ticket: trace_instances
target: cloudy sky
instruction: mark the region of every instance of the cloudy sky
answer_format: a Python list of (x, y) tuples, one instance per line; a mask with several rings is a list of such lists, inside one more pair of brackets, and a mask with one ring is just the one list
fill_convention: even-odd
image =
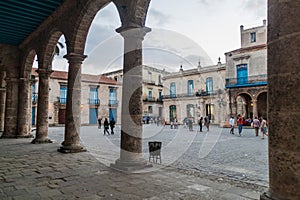
[[(144, 64), (157, 67), (164, 68), (169, 71), (178, 71), (181, 64), (186, 69), (196, 67), (199, 61), (204, 66), (215, 64), (218, 62), (218, 57), (220, 57), (222, 63), (225, 62), (225, 52), (240, 48), (240, 25), (244, 25), (245, 29), (257, 26), (261, 26), (263, 19), (267, 19), (267, 12), (266, 8), (267, 0), (187, 0), (183, 1), (175, 0), (151, 0), (146, 23), (146, 26), (153, 30), (145, 36), (144, 43)], [(99, 11), (94, 20), (90, 29), (88, 36), (85, 53), (88, 57), (83, 64), (83, 73), (99, 74), (121, 68), (122, 64), (123, 38), (114, 30), (121, 25), (116, 8), (113, 4), (110, 4), (103, 9)], [(60, 57), (54, 59), (53, 69), (67, 70), (67, 62)], [(66, 54), (63, 49), (61, 55)], [(61, 42), (65, 39), (61, 37)]]

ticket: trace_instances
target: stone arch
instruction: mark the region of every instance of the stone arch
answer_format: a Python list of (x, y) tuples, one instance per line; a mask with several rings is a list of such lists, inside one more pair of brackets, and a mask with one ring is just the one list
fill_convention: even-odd
[[(46, 44), (45, 45), (45, 50), (42, 50), (43, 54), (39, 55), (38, 53), (38, 56), (39, 68), (52, 69), (52, 62), (55, 54), (54, 54), (57, 43), (59, 39), (63, 34), (61, 31), (56, 31), (56, 30), (50, 33), (49, 34), (49, 39), (48, 39)], [(45, 63), (40, 63), (40, 59), (41, 57), (41, 61)], [(68, 46), (65, 47), (68, 49)], [(66, 35), (65, 36), (66, 38)], [(67, 38), (66, 39), (67, 41)]]
[(37, 54), (35, 50), (36, 49), (31, 49), (27, 51), (22, 58), (21, 63), (20, 78), (25, 78), (29, 79), (30, 77), (31, 72), (33, 63), (34, 63), (34, 59)]
[(263, 117), (268, 117), (267, 114), (268, 114), (267, 109), (267, 91), (263, 91), (258, 94), (256, 99), (257, 101), (258, 117), (265, 116)]
[(236, 108), (237, 114), (241, 114), (242, 115), (246, 118), (253, 118), (253, 101), (252, 97), (249, 93), (245, 92), (242, 92), (235, 95), (234, 99), (235, 105), (236, 103)]
[(67, 32), (66, 30), (66, 35), (68, 36), (68, 40), (66, 40), (68, 48), (67, 51), (68, 54), (73, 53), (80, 54), (78, 55), (83, 55), (84, 53), (85, 46), (88, 33), (93, 20), (98, 11), (99, 11), (112, 1), (110, 0), (89, 0), (83, 7), (79, 14), (74, 21), (76, 25), (71, 26)]

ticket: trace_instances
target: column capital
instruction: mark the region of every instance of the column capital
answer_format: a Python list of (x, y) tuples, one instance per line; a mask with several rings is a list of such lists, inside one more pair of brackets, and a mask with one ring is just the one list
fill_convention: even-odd
[(118, 33), (125, 38), (139, 38), (143, 40), (145, 35), (152, 30), (148, 27), (140, 27), (128, 25), (129, 26), (122, 26), (116, 29), (117, 34)]
[(6, 77), (5, 80), (7, 82), (19, 82), (19, 79), (17, 78), (10, 77)]
[(70, 62), (75, 63), (82, 63), (82, 62), (87, 56), (88, 55), (84, 55), (75, 53), (70, 53), (64, 56), (64, 58), (66, 58), (69, 62), (70, 64)]
[(20, 78), (20, 80), (19, 78), (20, 82), (30, 82), (31, 80), (32, 79), (24, 78)]
[(39, 75), (40, 76), (44, 76), (42, 75), (47, 76), (49, 77), (53, 71), (52, 69), (47, 69), (49, 68), (45, 69), (41, 69), (39, 67), (36, 71)]

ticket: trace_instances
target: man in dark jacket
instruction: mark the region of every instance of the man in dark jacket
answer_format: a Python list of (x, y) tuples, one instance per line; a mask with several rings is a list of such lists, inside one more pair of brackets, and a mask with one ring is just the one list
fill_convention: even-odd
[(110, 121), (109, 126), (110, 124), (111, 133), (113, 136), (114, 132), (113, 130), (115, 126), (115, 121), (113, 117)]

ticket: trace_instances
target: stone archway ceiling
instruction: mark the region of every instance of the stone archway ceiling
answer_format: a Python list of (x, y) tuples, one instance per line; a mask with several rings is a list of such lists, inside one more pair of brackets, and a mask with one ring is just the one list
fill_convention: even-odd
[(21, 0), (23, 1), (17, 0), (7, 0), (5, 1), (0, 1), (0, 44), (18, 45), (32, 32), (50, 15), (51, 15), (64, 0)]

